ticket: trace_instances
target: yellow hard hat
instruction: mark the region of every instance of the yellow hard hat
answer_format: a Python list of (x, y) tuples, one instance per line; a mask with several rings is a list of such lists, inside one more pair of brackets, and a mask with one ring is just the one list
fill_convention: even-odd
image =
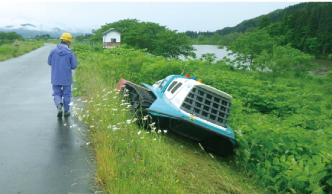
[(61, 37), (59, 38), (62, 40), (63, 40), (67, 41), (72, 42), (72, 37), (70, 33), (63, 33)]

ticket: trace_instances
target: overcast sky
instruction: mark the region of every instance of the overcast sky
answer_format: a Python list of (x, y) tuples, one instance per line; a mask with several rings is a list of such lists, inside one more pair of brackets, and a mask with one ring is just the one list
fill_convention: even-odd
[(125, 19), (137, 19), (140, 21), (157, 23), (172, 30), (177, 30), (180, 32), (184, 32), (188, 30), (195, 31), (214, 31), (228, 27), (233, 27), (245, 20), (251, 19), (258, 16), (269, 13), (277, 9), (283, 9), (289, 6), (300, 3), (302, 1), (258, 2), (260, 1), (252, 2), (248, 1), (242, 2), (233, 2), (213, 1), (209, 2), (185, 1), (180, 2), (172, 1), (159, 2), (157, 1), (141, 2), (137, 1), (128, 2), (88, 2), (80, 1), (64, 2), (59, 1), (47, 2), (22, 2), (8, 1), (0, 3), (0, 27), (11, 26), (17, 26), (28, 23), (36, 26), (36, 30), (45, 30), (56, 27), (69, 31), (74, 31), (78, 30), (91, 32), (92, 29), (97, 29), (106, 23), (110, 23)]

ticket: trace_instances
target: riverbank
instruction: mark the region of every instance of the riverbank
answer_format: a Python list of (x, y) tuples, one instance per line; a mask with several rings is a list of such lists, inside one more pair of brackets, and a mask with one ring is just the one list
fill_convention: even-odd
[(325, 76), (325, 75), (328, 71), (332, 71), (332, 60), (322, 59), (315, 59), (311, 61), (313, 62), (311, 63), (317, 63), (318, 65), (317, 69), (312, 71), (310, 71), (310, 74), (317, 76)]
[[(227, 57), (232, 60), (235, 58), (231, 55), (227, 55), (232, 52), (231, 51), (227, 51), (225, 47), (221, 49), (216, 45), (193, 45), (196, 50), (195, 52), (196, 56), (196, 58), (200, 58), (202, 54), (211, 53), (215, 54), (216, 58), (216, 61), (221, 60), (224, 58), (222, 57)], [(317, 76), (325, 76), (325, 75), (328, 71), (332, 71), (332, 60), (324, 59), (316, 59), (312, 60), (312, 63), (317, 63), (318, 65), (317, 69), (313, 71), (310, 71), (310, 74)]]

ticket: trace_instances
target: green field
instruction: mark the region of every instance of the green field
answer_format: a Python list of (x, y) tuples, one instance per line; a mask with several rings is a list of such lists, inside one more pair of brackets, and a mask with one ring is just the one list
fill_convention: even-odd
[(19, 41), (20, 46), (14, 46), (14, 42), (13, 44), (4, 44), (0, 46), (0, 62), (11, 58), (20, 56), (38, 48), (44, 45), (44, 43), (40, 41)]

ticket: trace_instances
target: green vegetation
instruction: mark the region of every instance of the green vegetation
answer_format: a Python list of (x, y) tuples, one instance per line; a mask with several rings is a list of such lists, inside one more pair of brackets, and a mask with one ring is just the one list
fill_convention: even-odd
[(273, 37), (278, 36), (283, 38), (283, 44), (287, 44), (291, 43), (292, 47), (321, 58), (326, 57), (331, 51), (332, 47), (329, 43), (332, 39), (331, 33), (332, 29), (332, 18), (331, 13), (332, 9), (332, 5), (331, 1), (326, 3), (316, 3), (313, 7), (305, 9), (299, 9), (296, 13), (289, 15), (286, 14), (281, 21), (267, 26), (268, 33)]
[[(262, 30), (266, 31), (270, 38), (274, 40), (277, 45), (283, 46), (290, 44), (292, 48), (297, 49), (303, 52), (314, 56), (317, 58), (330, 58), (332, 47), (330, 43), (332, 39), (331, 33), (332, 29), (332, 6), (332, 2), (309, 2), (305, 3), (300, 3), (281, 10), (277, 10), (266, 15), (263, 15), (243, 22), (234, 27), (229, 27), (213, 32), (199, 32), (187, 31), (186, 35), (190, 37), (192, 44), (205, 44), (225, 46), (230, 46), (240, 37), (245, 34), (252, 32), (258, 32)], [(267, 36), (265, 32), (263, 36)], [(270, 48), (272, 51), (272, 46)]]
[(261, 23), (260, 21), (259, 29), (265, 28), (265, 27), (269, 26), (270, 22), (269, 18), (267, 18), (269, 17), (265, 15), (262, 19)]
[(128, 19), (122, 20), (109, 24), (103, 25), (99, 30), (94, 30), (95, 35), (89, 39), (92, 41), (102, 41), (102, 33), (112, 28), (122, 33), (121, 36), (121, 42), (133, 48), (138, 49), (146, 49), (148, 53), (158, 56), (177, 58), (181, 55), (186, 56), (184, 57), (190, 56), (195, 57), (194, 49), (185, 33), (179, 33), (175, 30), (173, 31), (168, 29), (164, 26), (161, 26), (158, 24), (150, 22), (140, 22), (135, 19)]
[(30, 42), (31, 41), (19, 41), (20, 46), (14, 46), (14, 42), (10, 44), (4, 44), (0, 46), (0, 61), (4, 61), (11, 58), (20, 56), (38, 48), (44, 45), (43, 42), (38, 41), (34, 41)]
[(0, 46), (4, 44), (9, 44), (15, 41), (15, 39), (22, 40), (23, 40), (23, 38), (15, 32), (8, 32), (8, 33), (0, 31)]
[[(5, 61), (5, 60), (25, 54), (42, 46), (43, 46), (43, 42), (37, 41), (26, 41), (19, 35), (15, 32), (11, 32), (5, 33), (7, 32), (0, 32), (0, 61)], [(15, 41), (18, 40), (19, 46), (15, 46)]]
[(308, 75), (303, 79), (288, 75), (279, 79), (274, 83), (270, 82), (271, 72), (266, 72), (230, 71), (225, 68), (219, 70), (203, 68), (195, 71), (194, 75), (203, 79), (205, 83), (224, 90), (234, 97), (229, 125), (236, 130), (240, 146), (236, 151), (235, 161), (247, 173), (260, 180), (263, 185), (277, 193), (330, 193), (332, 188), (331, 159), (331, 145), (332, 125), (331, 102), (332, 86), (330, 80), (323, 78), (318, 78)]
[(227, 46), (227, 50), (231, 50), (233, 55), (236, 55), (236, 62), (241, 63), (247, 63), (252, 64), (255, 58), (256, 58), (260, 55), (263, 50), (266, 50), (267, 52), (271, 52), (273, 44), (273, 40), (266, 31), (262, 30), (259, 30), (255, 32), (246, 33), (238, 38), (228, 47)]
[[(264, 189), (255, 186), (247, 176), (237, 170), (232, 160), (224, 159), (208, 154), (200, 148), (198, 144), (180, 136), (174, 134), (166, 129), (160, 129), (157, 124), (148, 126), (151, 122), (148, 117), (143, 121), (147, 129), (143, 129), (136, 124), (137, 120), (130, 113), (130, 106), (115, 89), (115, 85), (121, 76), (129, 80), (138, 83), (142, 81), (149, 83), (173, 73), (180, 74), (187, 63), (179, 60), (157, 57), (138, 50), (120, 48), (108, 49), (100, 49), (96, 47), (77, 45), (73, 48), (79, 61), (79, 67), (75, 72), (75, 94), (80, 96), (78, 103), (74, 105), (74, 111), (79, 120), (87, 124), (92, 147), (96, 157), (97, 169), (96, 181), (100, 184), (104, 193), (223, 193), (238, 193), (242, 194), (253, 193), (263, 193)], [(199, 60), (194, 60), (198, 65), (204, 63)]]
[(236, 32), (222, 36), (217, 33), (215, 33), (211, 36), (200, 34), (196, 36), (190, 37), (187, 32), (186, 34), (190, 39), (192, 45), (220, 45), (220, 47), (229, 46), (238, 38), (243, 35), (243, 33)]
[(228, 62), (233, 65), (237, 64), (237, 67), (249, 68), (253, 71), (271, 71), (272, 83), (276, 77), (291, 72), (295, 69), (298, 77), (305, 75), (308, 71), (313, 70), (317, 65), (310, 62), (315, 57), (308, 54), (306, 54), (297, 49), (292, 48), (290, 44), (284, 45), (280, 44), (282, 37), (271, 37), (264, 28), (262, 29), (256, 29), (252, 32), (247, 32), (243, 35), (236, 39), (227, 49), (233, 51), (230, 53), (236, 57), (232, 62), (230, 59), (225, 58), (224, 61), (226, 63)]
[[(297, 69), (289, 68), (287, 72), (281, 71), (278, 79), (272, 80), (273, 72), (251, 71), (245, 71), (237, 69), (222, 62), (213, 63), (197, 59), (184, 61), (153, 56), (141, 50), (119, 48), (103, 50), (92, 47), (76, 45), (75, 51), (81, 65), (76, 72), (76, 92), (87, 103), (82, 114), (78, 113), (78, 117), (84, 120), (90, 128), (91, 140), (96, 152), (98, 168), (98, 182), (110, 193), (119, 192), (118, 188), (130, 192), (148, 192), (139, 188), (148, 189), (158, 193), (168, 192), (173, 193), (264, 193), (261, 188), (265, 188), (266, 193), (332, 193), (332, 144), (330, 140), (332, 136), (332, 92), (331, 75), (329, 71), (326, 77), (314, 77), (305, 72), (297, 77)], [(221, 159), (214, 156), (216, 160), (208, 155), (204, 157), (204, 153), (197, 145), (183, 138), (162, 133), (153, 132), (147, 133), (135, 125), (127, 126), (126, 121), (135, 119), (126, 113), (125, 117), (121, 112), (127, 112), (124, 103), (116, 96), (108, 97), (107, 91), (113, 91), (116, 82), (122, 77), (135, 83), (143, 82), (150, 84), (170, 74), (180, 74), (184, 72), (204, 80), (205, 83), (228, 93), (234, 97), (228, 124), (235, 130), (239, 146), (234, 150), (235, 154), (229, 158)], [(251, 187), (244, 181), (240, 181), (232, 175), (236, 170), (226, 172), (225, 163), (232, 169), (234, 164), (241, 174), (253, 179), (258, 188)], [(148, 147), (142, 155), (137, 155), (138, 146)], [(293, 53), (287, 57), (303, 57), (301, 53), (291, 50)], [(288, 47), (275, 47), (273, 49), (277, 54)], [(144, 142), (139, 140), (139, 132), (144, 135)], [(139, 162), (142, 166), (135, 168), (134, 161)], [(136, 160), (137, 156), (144, 157), (142, 161)], [(114, 127), (123, 129), (113, 131)], [(124, 160), (131, 162), (130, 166)], [(173, 156), (168, 158), (167, 153)], [(116, 156), (117, 152), (121, 157)], [(115, 103), (119, 105), (105, 103)]]
[(42, 40), (45, 41), (49, 40), (51, 38), (49, 34), (45, 34), (41, 35), (37, 35), (35, 36), (35, 40), (40, 41)]
[(205, 53), (207, 54), (202, 54), (201, 58), (199, 58), (203, 61), (208, 61), (210, 63), (214, 62), (216, 59), (217, 58), (214, 53)]
[(324, 6), (325, 2), (304, 2), (284, 8), (286, 9), (279, 9), (269, 13), (265, 15), (258, 16), (258, 17), (246, 20), (237, 25), (233, 27), (227, 27), (220, 30), (218, 30), (215, 32), (223, 36), (231, 33), (238, 32), (239, 32), (243, 33), (247, 31), (249, 30), (247, 29), (260, 27), (262, 25), (262, 21), (265, 20), (263, 23), (269, 21), (270, 24), (280, 22), (286, 14), (287, 15), (289, 16), (294, 14), (299, 11), (303, 10), (310, 11), (315, 8), (318, 7)]

